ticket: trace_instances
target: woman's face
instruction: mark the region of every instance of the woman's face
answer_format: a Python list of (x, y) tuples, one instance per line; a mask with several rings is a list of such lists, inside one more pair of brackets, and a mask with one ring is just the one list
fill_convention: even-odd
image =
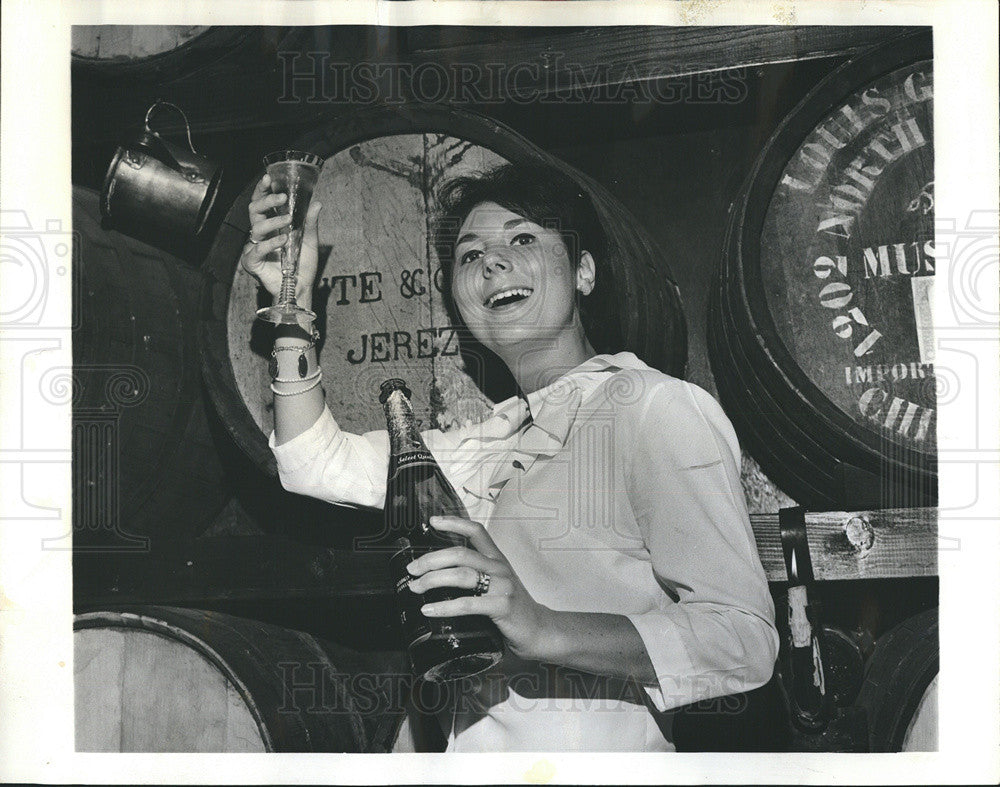
[(484, 202), (475, 207), (462, 224), (455, 249), (452, 282), (452, 295), (464, 321), (478, 341), (496, 352), (523, 342), (557, 338), (561, 333), (580, 326), (575, 296), (578, 290), (588, 295), (592, 288), (594, 276), (593, 261), (588, 252), (583, 252), (580, 266), (571, 263), (566, 245), (558, 231), (540, 226), (520, 215), (491, 202)]

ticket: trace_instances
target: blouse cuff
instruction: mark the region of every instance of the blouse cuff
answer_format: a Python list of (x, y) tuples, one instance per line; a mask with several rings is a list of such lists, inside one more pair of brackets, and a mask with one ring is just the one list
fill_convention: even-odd
[(274, 455), (280, 475), (290, 474), (314, 462), (323, 447), (331, 444), (341, 430), (327, 407), (323, 407), (322, 412), (313, 425), (300, 434), (279, 446), (276, 442), (275, 433), (271, 432), (268, 439), (268, 444)]
[(640, 636), (652, 663), (657, 680), (656, 684), (643, 687), (656, 709), (661, 712), (689, 703), (689, 687), (682, 685), (682, 680), (686, 682), (697, 672), (675, 624), (667, 613), (647, 612), (627, 615)]

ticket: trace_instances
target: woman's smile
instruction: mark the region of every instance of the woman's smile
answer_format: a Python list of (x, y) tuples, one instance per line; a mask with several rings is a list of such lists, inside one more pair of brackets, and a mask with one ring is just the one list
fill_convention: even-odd
[(495, 311), (507, 309), (530, 298), (534, 291), (532, 287), (505, 287), (496, 291), (485, 300), (484, 305)]

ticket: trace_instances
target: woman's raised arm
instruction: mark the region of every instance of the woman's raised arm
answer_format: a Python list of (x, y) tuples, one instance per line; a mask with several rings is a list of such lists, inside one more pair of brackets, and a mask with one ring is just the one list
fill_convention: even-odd
[[(316, 423), (324, 408), (321, 371), (315, 346), (317, 335), (311, 320), (297, 326), (277, 326), (274, 352), (277, 374), (271, 385), (274, 394), (275, 436), (277, 444), (281, 445), (303, 433)], [(251, 229), (240, 260), (242, 267), (262, 284), (272, 296), (277, 297), (281, 283), (280, 265), (274, 254), (285, 240), (280, 231), (292, 220), (290, 215), (267, 217), (267, 211), (282, 204), (287, 196), (271, 192), (271, 179), (265, 174), (255, 188), (248, 207)], [(300, 306), (311, 310), (312, 293), (318, 270), (318, 216), (322, 206), (319, 202), (313, 202), (306, 215), (298, 272), (297, 301)]]

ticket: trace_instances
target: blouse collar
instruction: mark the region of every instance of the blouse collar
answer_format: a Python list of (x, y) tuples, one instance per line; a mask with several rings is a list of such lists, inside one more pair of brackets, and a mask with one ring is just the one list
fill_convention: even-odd
[[(640, 369), (649, 368), (633, 352), (624, 351), (613, 354), (598, 354), (587, 360), (570, 370), (548, 385), (542, 388), (527, 394), (527, 403), (531, 413), (539, 414), (543, 403), (548, 400), (554, 400), (554, 404), (569, 395), (568, 391), (573, 387), (582, 388), (586, 382), (580, 378), (585, 374), (609, 371), (613, 373), (625, 369)], [(506, 416), (512, 420), (511, 416), (523, 409), (525, 400), (522, 396), (515, 395), (493, 406), (493, 416)], [(588, 394), (594, 386), (586, 386)], [(599, 377), (595, 382), (601, 382)], [(535, 422), (539, 420), (536, 415)]]
[(483, 445), (516, 437), (515, 442), (506, 449), (516, 458), (497, 462), (490, 475), (488, 495), (492, 498), (515, 473), (515, 468), (526, 472), (538, 458), (554, 456), (564, 447), (583, 398), (588, 395), (605, 380), (605, 373), (612, 373), (624, 369), (643, 369), (648, 367), (631, 352), (622, 352), (614, 354), (601, 354), (593, 357), (567, 372), (551, 384), (529, 394), (526, 401), (523, 397), (515, 395), (493, 406), (493, 416), (466, 435), (459, 443), (476, 437)]
[(482, 443), (506, 439), (530, 425), (547, 433), (557, 440), (560, 446), (564, 443), (580, 402), (585, 394), (589, 394), (604, 381), (604, 372), (612, 373), (624, 369), (645, 369), (649, 367), (630, 351), (596, 355), (567, 372), (552, 383), (527, 395), (527, 399), (518, 395), (512, 396), (493, 406), (491, 416), (484, 421), (461, 429), (455, 435), (459, 445), (474, 439)]

